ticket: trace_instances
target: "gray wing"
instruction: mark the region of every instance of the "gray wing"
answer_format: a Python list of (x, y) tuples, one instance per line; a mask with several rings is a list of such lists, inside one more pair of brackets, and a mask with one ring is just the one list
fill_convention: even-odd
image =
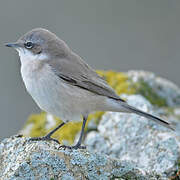
[(89, 66), (77, 55), (73, 53), (72, 52), (71, 56), (61, 59), (63, 58), (57, 58), (53, 60), (50, 60), (47, 62), (57, 76), (65, 81), (65, 82), (70, 84), (92, 92), (96, 94), (109, 97), (118, 100), (125, 102), (121, 99), (120, 98), (111, 87), (107, 84), (105, 80), (101, 77)]

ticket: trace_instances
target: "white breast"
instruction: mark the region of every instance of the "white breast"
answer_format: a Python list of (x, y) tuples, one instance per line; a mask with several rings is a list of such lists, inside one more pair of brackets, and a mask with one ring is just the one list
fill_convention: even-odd
[[(81, 115), (85, 115), (93, 111), (102, 109), (101, 107), (105, 101), (106, 97), (96, 95), (90, 92), (75, 86), (70, 85), (62, 80), (57, 76), (54, 73), (48, 64), (46, 64), (39, 60), (35, 59), (29, 59), (25, 56), (21, 54), (21, 74), (27, 90), (41, 109), (54, 115), (61, 118), (64, 122), (81, 120)], [(31, 57), (33, 56), (28, 56)]]
[[(90, 106), (95, 107), (91, 102), (93, 102), (93, 97), (95, 100), (95, 96), (90, 97), (87, 93), (87, 91), (82, 90), (79, 88), (70, 85), (65, 83), (57, 76), (53, 73), (48, 65), (44, 65), (42, 66), (36, 62), (36, 63), (32, 61), (30, 62), (22, 65), (21, 70), (23, 80), (25, 84), (27, 90), (41, 109), (54, 115), (61, 118), (64, 122), (73, 121), (77, 121), (81, 120), (81, 115), (83, 115), (90, 111)], [(90, 102), (88, 102), (87, 102), (89, 98)]]

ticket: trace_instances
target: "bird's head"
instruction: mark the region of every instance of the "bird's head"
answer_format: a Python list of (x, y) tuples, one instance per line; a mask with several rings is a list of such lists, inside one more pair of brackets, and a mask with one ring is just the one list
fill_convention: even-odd
[(53, 33), (45, 29), (41, 28), (37, 28), (28, 32), (18, 39), (17, 42), (13, 43), (7, 43), (6, 45), (7, 47), (11, 47), (17, 50), (19, 53), (20, 58), (22, 63), (23, 63), (23, 61), (35, 60), (39, 60), (54, 59), (57, 57), (64, 57), (68, 55), (68, 53), (70, 50), (66, 43), (59, 38)]

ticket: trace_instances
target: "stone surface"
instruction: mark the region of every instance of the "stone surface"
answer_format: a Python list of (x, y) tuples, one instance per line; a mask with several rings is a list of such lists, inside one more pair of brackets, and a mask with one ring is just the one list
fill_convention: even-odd
[(179, 107), (180, 105), (180, 88), (175, 84), (174, 83), (151, 72), (143, 71), (132, 71), (132, 70), (127, 72), (128, 77), (130, 77), (134, 83), (138, 82), (139, 83), (142, 85), (142, 80), (149, 85), (156, 94), (161, 97), (165, 99), (166, 101), (167, 106), (173, 107), (178, 105)]
[[(177, 171), (178, 167), (177, 165), (179, 160), (180, 154), (180, 139), (174, 132), (151, 121), (147, 119), (134, 114), (121, 113), (117, 113), (107, 112), (103, 117), (98, 126), (98, 131), (93, 131), (89, 133), (86, 138), (85, 143), (88, 147), (89, 150), (97, 151), (117, 158), (121, 160), (130, 160), (136, 164), (142, 170), (149, 172), (150, 174), (154, 172), (158, 173), (166, 177), (170, 176)], [(128, 96), (123, 96), (127, 99), (128, 103), (140, 109), (155, 115), (162, 115), (163, 109), (155, 109), (145, 98), (140, 95), (130, 95)], [(168, 119), (169, 122), (172, 119)], [(176, 122), (178, 125), (178, 120)]]
[(0, 145), (0, 179), (5, 180), (56, 180), (60, 179), (65, 180), (83, 180), (87, 179), (92, 180), (96, 180), (123, 179), (151, 180), (155, 179), (160, 176), (156, 174), (152, 174), (150, 175), (144, 171), (138, 169), (134, 164), (129, 161), (122, 161), (115, 159), (109, 157), (100, 153), (93, 153), (89, 151), (85, 150), (67, 150), (59, 149), (59, 144), (52, 142), (41, 142), (43, 141), (35, 142), (29, 141), (29, 138), (16, 137), (12, 137), (3, 140)]

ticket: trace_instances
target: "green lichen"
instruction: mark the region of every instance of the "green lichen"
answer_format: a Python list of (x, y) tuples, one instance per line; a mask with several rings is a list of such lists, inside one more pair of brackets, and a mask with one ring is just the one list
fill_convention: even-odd
[(135, 83), (131, 86), (135, 87), (133, 88), (136, 89), (136, 94), (140, 94), (149, 100), (151, 104), (155, 105), (159, 107), (163, 107), (167, 106), (166, 100), (162, 97), (158, 95), (152, 87), (150, 87), (150, 85), (142, 79), (140, 80), (136, 83)]

